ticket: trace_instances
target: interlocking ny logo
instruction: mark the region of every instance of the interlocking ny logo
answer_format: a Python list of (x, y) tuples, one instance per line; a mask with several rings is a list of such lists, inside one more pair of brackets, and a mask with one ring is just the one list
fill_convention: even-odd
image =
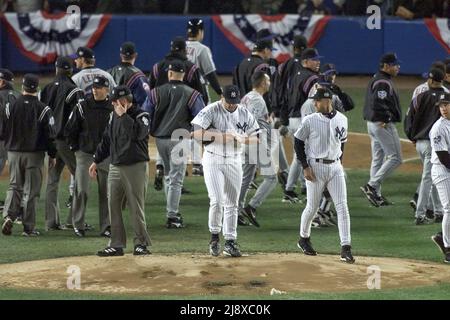
[(344, 137), (345, 132), (345, 128), (343, 126), (340, 130), (339, 127), (336, 127), (335, 130), (336, 134), (336, 138), (341, 139)]
[(246, 122), (245, 121), (243, 125), (242, 125), (239, 123), (238, 122), (236, 126), (239, 130), (240, 128), (243, 132), (247, 132), (246, 131), (248, 128), (248, 123)]
[(232, 98), (236, 98), (237, 94), (237, 93), (233, 91), (232, 93), (231, 91), (231, 96)]

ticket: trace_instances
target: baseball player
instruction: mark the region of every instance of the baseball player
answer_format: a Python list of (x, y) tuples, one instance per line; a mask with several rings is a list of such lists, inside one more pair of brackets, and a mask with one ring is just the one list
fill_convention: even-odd
[(117, 85), (125, 85), (129, 87), (134, 99), (133, 103), (141, 107), (148, 95), (149, 90), (150, 90), (147, 78), (141, 70), (135, 66), (135, 63), (138, 55), (134, 42), (124, 42), (120, 48), (120, 57), (121, 61), (120, 64), (106, 71), (110, 73)]
[(92, 96), (92, 89), (93, 81), (96, 76), (102, 76), (106, 78), (110, 84), (110, 91), (117, 85), (111, 75), (107, 72), (99, 68), (95, 67), (95, 55), (93, 50), (87, 47), (79, 47), (77, 50), (75, 55), (73, 56), (77, 69), (81, 70), (72, 77), (73, 82), (83, 91), (86, 97)]
[[(179, 205), (182, 187), (186, 169), (190, 138), (189, 134), (181, 137), (181, 142), (179, 134), (188, 133), (191, 131), (191, 121), (205, 106), (202, 98), (199, 92), (186, 85), (183, 81), (185, 74), (185, 64), (181, 61), (174, 61), (169, 66), (168, 83), (153, 89), (144, 104), (143, 109), (149, 113), (151, 122), (150, 127), (150, 134), (156, 138), (156, 145), (163, 162), (165, 182), (165, 189), (167, 205), (167, 228), (181, 228), (184, 226), (182, 216), (179, 210)], [(178, 154), (182, 151), (182, 155)]]
[[(429, 73), (427, 72), (424, 77), (428, 80), (426, 81), (415, 88), (413, 92), (412, 99), (412, 100), (422, 93), (429, 90), (430, 89), (429, 85), (428, 76)], [(445, 73), (446, 71), (446, 65), (441, 61), (437, 61), (433, 62), (429, 70), (434, 69), (439, 69), (443, 72)], [(444, 90), (448, 93), (447, 88), (446, 89), (443, 83)]]
[[(75, 184), (74, 193), (75, 195), (72, 208), (73, 223), (75, 235), (79, 237), (85, 237), (85, 216), (89, 192), (89, 167), (92, 162), (92, 158), (101, 139), (109, 120), (110, 115), (113, 109), (109, 96), (109, 81), (100, 75), (94, 78), (92, 89), (92, 96), (82, 101), (81, 99), (70, 115), (64, 130), (64, 134), (68, 141), (71, 150), (75, 152), (76, 162)], [(97, 165), (98, 201), (99, 199), (99, 216), (100, 236), (106, 237), (110, 237), (111, 232), (107, 196), (107, 180), (109, 168), (109, 157)]]
[(57, 150), (56, 165), (49, 170), (47, 182), (45, 212), (46, 230), (58, 230), (72, 227), (72, 212), (70, 208), (67, 218), (65, 226), (60, 223), (60, 211), (58, 197), (59, 182), (64, 168), (66, 165), (73, 176), (76, 168), (76, 161), (74, 153), (70, 149), (64, 136), (64, 128), (71, 112), (78, 102), (84, 96), (82, 90), (75, 84), (71, 78), (73, 70), (72, 60), (67, 57), (58, 57), (55, 64), (56, 70), (56, 75), (55, 79), (44, 87), (40, 93), (40, 100), (51, 108), (55, 118), (56, 138), (55, 143)]
[(200, 141), (210, 142), (205, 147), (203, 158), (204, 177), (210, 201), (208, 225), (212, 236), (209, 246), (210, 254), (217, 257), (220, 253), (219, 234), (223, 226), (223, 235), (225, 239), (223, 254), (232, 257), (241, 257), (241, 252), (236, 241), (237, 233), (238, 203), (242, 180), (242, 171), (241, 150), (239, 143), (249, 144), (255, 141), (259, 126), (249, 110), (240, 105), (240, 92), (237, 86), (231, 85), (224, 88), (224, 98), (205, 107), (191, 122), (194, 127), (193, 137)]
[[(239, 200), (241, 215), (248, 219), (250, 223), (259, 228), (259, 224), (256, 219), (256, 209), (259, 207), (275, 188), (277, 183), (277, 174), (276, 158), (278, 155), (278, 146), (279, 136), (272, 136), (272, 119), (269, 114), (263, 95), (269, 91), (270, 85), (270, 78), (265, 72), (257, 71), (252, 75), (253, 90), (244, 96), (241, 101), (242, 106), (248, 109), (257, 121), (260, 128), (260, 145), (254, 145), (244, 146), (243, 177)], [(245, 199), (251, 182), (257, 169), (259, 167), (264, 180), (258, 187), (255, 194), (245, 207)]]
[(102, 257), (113, 256), (123, 256), (126, 245), (126, 236), (122, 213), (122, 206), (123, 198), (126, 197), (134, 231), (134, 255), (146, 255), (151, 254), (147, 247), (151, 244), (145, 220), (145, 197), (148, 178), (148, 139), (150, 127), (149, 114), (132, 104), (133, 98), (130, 90), (126, 85), (115, 87), (111, 94), (111, 99), (114, 109), (110, 117), (108, 125), (94, 155), (92, 164), (89, 168), (90, 177), (95, 177), (99, 164), (111, 156), (111, 163), (108, 176), (108, 204), (111, 222), (111, 237), (108, 245), (105, 249), (98, 251), (97, 255)]
[[(188, 60), (198, 66), (205, 81), (205, 91), (208, 95), (205, 104), (207, 104), (211, 100), (208, 89), (208, 82), (219, 97), (222, 95), (222, 89), (218, 80), (215, 66), (210, 49), (200, 42), (204, 40), (204, 25), (202, 19), (194, 18), (188, 21), (187, 26), (187, 35), (188, 39), (186, 42), (186, 51)], [(201, 145), (194, 140), (192, 140), (192, 146), (193, 150), (192, 157), (193, 166), (192, 171), (192, 176), (203, 176), (203, 170), (201, 166)]]
[(341, 161), (343, 153), (343, 145), (347, 141), (348, 125), (347, 118), (341, 113), (332, 108), (332, 94), (328, 89), (318, 88), (314, 96), (317, 112), (305, 117), (300, 127), (295, 134), (295, 146), (296, 156), (303, 167), (307, 188), (307, 203), (301, 217), (299, 248), (307, 255), (314, 255), (318, 253), (313, 249), (310, 239), (311, 223), (319, 207), (320, 201), (325, 188), (329, 190), (337, 211), (338, 219), (338, 226), (341, 245), (341, 261), (352, 263), (356, 262), (351, 252), (350, 218), (347, 203), (347, 194), (344, 171)]
[(434, 221), (426, 217), (426, 206), (431, 195), (434, 212), (437, 216), (442, 216), (443, 209), (437, 193), (436, 187), (432, 185), (431, 170), (431, 158), (432, 154), (429, 136), (430, 131), (433, 125), (440, 117), (440, 113), (438, 108), (436, 108), (436, 104), (439, 100), (441, 95), (445, 92), (442, 85), (444, 78), (444, 73), (441, 69), (433, 68), (428, 74), (428, 90), (424, 91), (416, 96), (412, 101), (404, 120), (404, 127), (406, 135), (414, 144), (423, 164), (423, 168), (422, 177), (418, 194), (417, 208), (415, 211), (415, 221), (416, 225), (421, 225), (433, 222)]
[[(292, 79), (290, 89), (286, 91), (293, 93), (288, 95), (287, 103), (283, 104), (280, 110), (280, 115), (281, 123), (285, 126), (289, 126), (289, 132), (293, 135), (300, 126), (301, 118), (301, 107), (307, 99), (310, 91), (314, 84), (317, 82), (320, 69), (320, 60), (322, 57), (315, 48), (307, 48), (302, 52), (301, 59), (301, 67), (297, 73)], [(294, 191), (296, 183), (300, 178), (303, 182), (301, 167), (295, 156), (291, 164), (288, 178), (283, 198), (283, 202), (288, 202), (295, 203), (299, 201), (299, 195)]]
[(450, 93), (445, 93), (440, 96), (439, 104), (438, 102), (441, 117), (433, 126), (430, 132), (430, 138), (432, 149), (432, 156), (431, 160), (432, 166), (432, 179), (438, 191), (440, 199), (444, 208), (444, 215), (442, 223), (442, 233), (438, 233), (431, 238), (438, 246), (445, 256), (444, 263), (450, 263), (450, 203), (449, 199), (450, 191)]
[(398, 73), (400, 69), (400, 62), (395, 53), (387, 53), (382, 56), (380, 60), (379, 71), (368, 84), (366, 95), (366, 99), (363, 113), (363, 117), (367, 121), (368, 131), (371, 140), (372, 162), (370, 172), (370, 178), (369, 182), (360, 188), (372, 205), (378, 207), (392, 204), (381, 193), (381, 183), (402, 163), (401, 146), (397, 130), (395, 126), (395, 122), (400, 122), (402, 117), (399, 97), (392, 80)]
[(14, 102), (5, 104), (5, 116), (2, 120), (2, 131), (0, 135), (4, 140), (8, 155), (10, 175), (10, 183), (7, 193), (4, 211), (5, 220), (2, 226), (2, 234), (11, 235), (13, 224), (23, 205), (23, 236), (32, 237), (40, 235), (39, 231), (35, 230), (37, 200), (39, 196), (42, 182), (42, 168), (44, 164), (45, 151), (49, 156), (49, 167), (54, 166), (56, 151), (53, 141), (56, 135), (55, 122), (51, 109), (37, 99), (39, 80), (35, 74), (26, 74), (23, 79), (22, 94)]

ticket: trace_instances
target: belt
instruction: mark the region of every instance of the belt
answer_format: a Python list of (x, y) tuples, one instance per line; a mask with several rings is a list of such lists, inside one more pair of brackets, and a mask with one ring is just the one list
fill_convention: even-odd
[(320, 159), (313, 159), (316, 161), (314, 162), (326, 164), (331, 164), (337, 162), (338, 160), (321, 159)]

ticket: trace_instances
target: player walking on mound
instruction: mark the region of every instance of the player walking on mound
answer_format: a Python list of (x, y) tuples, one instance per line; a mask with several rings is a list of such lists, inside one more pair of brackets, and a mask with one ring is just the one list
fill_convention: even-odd
[(347, 202), (347, 194), (344, 171), (341, 162), (344, 144), (347, 140), (348, 124), (347, 118), (341, 113), (332, 108), (332, 94), (328, 89), (318, 88), (313, 98), (318, 112), (305, 117), (300, 127), (295, 134), (295, 149), (297, 158), (303, 167), (307, 188), (307, 204), (302, 214), (300, 228), (300, 239), (297, 246), (307, 255), (318, 255), (313, 248), (310, 240), (311, 224), (318, 209), (324, 189), (327, 188), (335, 204), (337, 213), (339, 234), (341, 243), (341, 261), (352, 263), (356, 262), (351, 253), (350, 219)]

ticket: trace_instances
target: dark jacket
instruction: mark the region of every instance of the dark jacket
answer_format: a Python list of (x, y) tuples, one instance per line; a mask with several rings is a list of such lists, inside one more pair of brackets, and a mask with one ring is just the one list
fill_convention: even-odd
[(282, 106), (288, 104), (289, 90), (292, 79), (298, 72), (301, 67), (301, 62), (300, 55), (296, 55), (279, 66), (275, 77), (273, 82), (274, 90), (274, 94), (272, 97), (272, 108), (274, 112), (275, 112), (278, 116)]
[(176, 52), (170, 52), (164, 59), (157, 63), (153, 66), (152, 71), (149, 78), (150, 89), (160, 86), (169, 82), (168, 77), (168, 70), (169, 66), (173, 61), (177, 60), (181, 60), (185, 64), (186, 70), (184, 78), (184, 82), (190, 87), (194, 89), (200, 93), (206, 105), (208, 102), (208, 95), (206, 91), (205, 81), (202, 76), (199, 68), (194, 64), (188, 60), (186, 56), (180, 53)]
[(107, 127), (103, 134), (102, 139), (94, 155), (94, 163), (100, 163), (109, 156), (111, 157), (111, 163), (116, 166), (125, 165), (131, 165), (140, 162), (149, 161), (148, 148), (148, 139), (150, 128), (150, 121), (148, 113), (133, 105), (125, 114), (119, 117), (115, 112), (111, 113)]
[[(1, 88), (0, 89), (0, 131), (3, 131), (3, 128), (1, 127), (3, 123), (3, 119), (5, 118), (5, 108), (7, 103), (8, 103), (12, 104), (20, 95), (20, 93), (14, 90), (12, 86), (8, 83), (8, 84)], [(1, 141), (1, 136), (0, 139)]]
[(51, 109), (47, 106), (38, 100), (37, 96), (21, 95), (12, 103), (5, 106), (5, 117), (3, 120), (1, 135), (5, 142), (5, 147), (8, 151), (25, 152), (30, 152), (47, 151), (50, 157), (54, 158), (56, 154), (56, 150), (53, 142), (55, 137), (55, 121)]
[(413, 99), (406, 114), (404, 122), (404, 129), (407, 136), (411, 141), (424, 140), (429, 140), (429, 134), (433, 125), (441, 117), (439, 109), (436, 105), (440, 98), (440, 95), (445, 92), (443, 88), (436, 88), (434, 89), (430, 88), (429, 90), (420, 94)]
[(266, 72), (270, 77), (270, 67), (268, 63), (264, 59), (257, 55), (252, 55), (246, 58), (239, 63), (235, 68), (233, 72), (233, 84), (238, 86), (240, 90), (241, 98), (246, 94), (252, 90), (251, 77), (255, 71), (262, 71)]
[(97, 101), (92, 97), (90, 97), (85, 100), (80, 100), (76, 107), (73, 110), (65, 127), (65, 135), (72, 151), (80, 150), (89, 154), (94, 154), (98, 145), (101, 141), (104, 131), (108, 124), (111, 112), (114, 111), (110, 100)]
[(159, 138), (170, 138), (174, 130), (179, 129), (191, 130), (191, 121), (205, 106), (201, 97), (200, 93), (179, 81), (171, 81), (152, 90), (149, 97), (144, 104), (143, 109), (149, 113), (151, 121), (151, 128), (150, 132), (152, 136)]
[(297, 73), (292, 79), (292, 84), (287, 91), (288, 103), (282, 106), (280, 110), (280, 119), (283, 125), (289, 125), (289, 118), (294, 117), (301, 117), (301, 108), (304, 103), (308, 98), (309, 93), (314, 84), (318, 81), (318, 73), (306, 68), (305, 69), (302, 65)]
[(75, 85), (71, 78), (70, 78), (65, 75), (57, 75), (55, 79), (44, 87), (40, 94), (40, 100), (51, 108), (55, 119), (56, 139), (60, 140), (64, 139), (64, 129), (70, 114), (78, 102), (78, 100), (83, 98), (83, 91)]
[(133, 103), (137, 104), (138, 106), (142, 106), (150, 90), (147, 78), (141, 70), (135, 66), (129, 63), (125, 62), (121, 62), (120, 64), (108, 70), (108, 71), (114, 79), (117, 85), (125, 85), (129, 88), (133, 95)]
[(398, 94), (395, 88), (390, 75), (380, 70), (372, 79), (369, 83), (367, 88), (364, 108), (363, 113), (364, 120), (375, 122), (382, 122), (386, 123), (393, 122), (400, 122), (402, 118), (402, 114)]

